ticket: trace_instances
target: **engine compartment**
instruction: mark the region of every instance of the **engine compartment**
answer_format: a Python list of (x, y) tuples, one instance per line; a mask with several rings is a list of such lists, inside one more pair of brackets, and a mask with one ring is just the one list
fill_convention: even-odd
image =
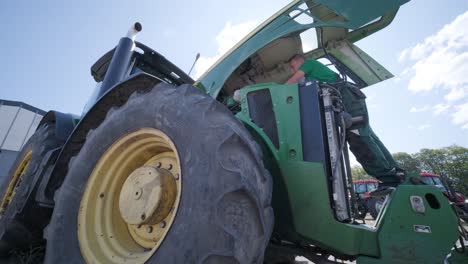
[(296, 54), (303, 53), (301, 37), (297, 34), (277, 39), (256, 52), (237, 67), (224, 84), (223, 89), (224, 93), (228, 95), (233, 95), (234, 91), (246, 86), (261, 83), (271, 82), (282, 83), (286, 82), (292, 76), (292, 71), (288, 63), (289, 59)]

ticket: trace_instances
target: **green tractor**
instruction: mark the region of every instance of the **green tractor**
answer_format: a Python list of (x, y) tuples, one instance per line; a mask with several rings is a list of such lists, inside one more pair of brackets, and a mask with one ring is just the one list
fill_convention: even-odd
[[(436, 187), (412, 182), (409, 174), (395, 182), (395, 178), (381, 178), (387, 197), (374, 226), (358, 224), (346, 143), (349, 128), (367, 117), (343, 115), (340, 92), (350, 88), (358, 90), (392, 77), (389, 72), (354, 44), (390, 24), (404, 0), (378, 1), (296, 0), (289, 4), (252, 32), (226, 54), (196, 82), (160, 54), (135, 40), (135, 36), (142, 28), (137, 22), (113, 49), (92, 65), (91, 74), (98, 84), (81, 117), (52, 111), (46, 114), (34, 134), (19, 155), (7, 179), (1, 187), (0, 249), (4, 255), (13, 249), (45, 247), (44, 263), (269, 263), (294, 263), (295, 256), (302, 256), (316, 263), (335, 263), (343, 260), (361, 263), (468, 263), (468, 255), (462, 235), (466, 235), (450, 203)], [(340, 83), (336, 84), (307, 79), (285, 85), (292, 73), (287, 61), (298, 54), (327, 63), (340, 73)], [(314, 48), (304, 51), (305, 42)]]

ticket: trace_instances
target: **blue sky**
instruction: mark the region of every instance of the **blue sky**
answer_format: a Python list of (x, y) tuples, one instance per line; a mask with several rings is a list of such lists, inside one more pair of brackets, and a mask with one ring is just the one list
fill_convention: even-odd
[[(138, 40), (157, 50), (185, 71), (189, 69), (197, 52), (203, 55), (193, 74), (198, 74), (252, 28), (286, 5), (288, 1), (258, 0), (216, 1), (34, 1), (17, 0), (0, 2), (0, 21), (3, 26), (0, 48), (0, 55), (4, 61), (0, 65), (0, 79), (2, 83), (0, 98), (22, 101), (46, 110), (53, 109), (65, 112), (80, 113), (94, 86), (89, 67), (104, 53), (112, 48), (133, 22), (140, 21), (143, 25), (143, 32), (138, 36)], [(391, 26), (356, 44), (392, 72), (397, 77), (365, 89), (367, 95), (372, 127), (391, 152), (405, 151), (413, 153), (424, 147), (435, 148), (456, 144), (468, 147), (468, 34), (464, 28), (468, 28), (468, 1), (452, 0), (441, 1), (429, 0), (416, 0), (404, 5)]]

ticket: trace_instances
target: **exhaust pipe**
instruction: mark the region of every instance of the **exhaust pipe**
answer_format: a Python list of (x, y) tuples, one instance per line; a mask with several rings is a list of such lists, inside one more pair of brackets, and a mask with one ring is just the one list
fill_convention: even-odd
[(132, 40), (133, 41), (135, 41), (136, 36), (142, 29), (142, 25), (138, 22), (136, 22), (129, 30), (126, 36), (128, 38)]
[(139, 22), (135, 22), (132, 26), (128, 31), (126, 36), (121, 38), (118, 44), (115, 49), (110, 63), (99, 90), (98, 99), (114, 86), (125, 78), (127, 77), (128, 69), (130, 66), (134, 48), (135, 48), (135, 41), (136, 35), (142, 30), (142, 26)]

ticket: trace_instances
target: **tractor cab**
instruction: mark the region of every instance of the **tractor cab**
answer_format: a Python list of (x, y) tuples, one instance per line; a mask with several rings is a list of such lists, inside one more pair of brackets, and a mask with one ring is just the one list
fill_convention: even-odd
[(440, 189), (443, 193), (447, 193), (447, 189), (441, 180), (439, 175), (431, 173), (420, 173), (420, 178), (424, 183), (429, 185), (433, 185)]
[(363, 180), (359, 180), (353, 181), (354, 190), (355, 194), (359, 195), (360, 198), (368, 198), (370, 197), (369, 193), (370, 193), (378, 188), (379, 182), (378, 180), (370, 179), (365, 179)]
[(462, 193), (455, 191), (451, 185), (449, 180), (445, 178), (445, 181), (442, 180), (440, 175), (432, 173), (420, 173), (420, 178), (425, 184), (429, 185), (433, 185), (440, 189), (441, 191), (451, 202), (465, 204), (467, 203), (465, 197)]

